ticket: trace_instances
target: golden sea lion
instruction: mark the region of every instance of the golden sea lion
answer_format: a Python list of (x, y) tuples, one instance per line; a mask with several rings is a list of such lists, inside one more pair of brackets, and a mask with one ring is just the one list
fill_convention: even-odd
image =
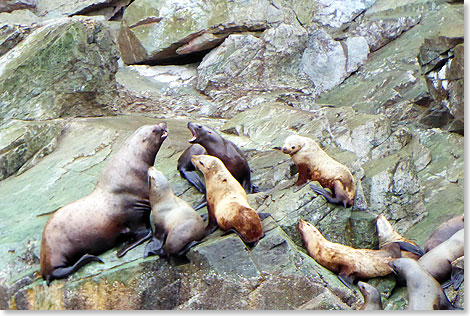
[(130, 249), (151, 237), (149, 194), (147, 175), (148, 168), (154, 164), (156, 155), (167, 136), (166, 123), (155, 125), (141, 126), (123, 145), (106, 165), (92, 193), (61, 208), (50, 217), (43, 230), (40, 256), (41, 274), (48, 284), (55, 279), (65, 278), (87, 263), (94, 261), (103, 262), (96, 256), (124, 241), (130, 241), (117, 255), (122, 256)]
[(223, 230), (234, 229), (246, 243), (254, 243), (264, 236), (260, 217), (254, 209), (248, 204), (246, 192), (240, 184), (227, 169), (223, 163), (219, 158), (207, 155), (194, 155), (192, 161), (196, 167), (204, 174), (206, 186), (206, 194), (209, 222), (207, 228), (208, 233), (212, 231), (218, 226)]
[(331, 242), (325, 239), (315, 226), (303, 220), (299, 220), (297, 227), (301, 237), (311, 257), (320, 264), (335, 273), (338, 273), (338, 278), (347, 285), (352, 283), (357, 279), (367, 279), (375, 277), (385, 276), (393, 272), (388, 264), (388, 262), (400, 257), (400, 250), (399, 246), (393, 243), (379, 250), (365, 249), (357, 249), (341, 244)]
[[(297, 135), (291, 135), (286, 138), (282, 148), (282, 152), (291, 156), (293, 161), (298, 169), (298, 179), (296, 183), (297, 186), (303, 185), (309, 180), (318, 181), (323, 188), (311, 185), (311, 188), (318, 194), (322, 195), (331, 203), (344, 205), (344, 207), (352, 207), (356, 190), (356, 186), (352, 175), (348, 168), (330, 157), (318, 146), (316, 142), (309, 138)], [(329, 188), (332, 192), (332, 194), (325, 190), (324, 188)]]

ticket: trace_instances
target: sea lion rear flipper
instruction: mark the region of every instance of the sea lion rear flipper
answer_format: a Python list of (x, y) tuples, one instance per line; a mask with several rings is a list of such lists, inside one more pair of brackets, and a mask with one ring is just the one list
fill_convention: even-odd
[(180, 174), (200, 192), (204, 194), (205, 194), (206, 190), (205, 186), (201, 179), (197, 173), (196, 171), (190, 171), (180, 170)]
[(405, 242), (396, 242), (400, 247), (401, 250), (407, 251), (417, 255), (422, 256), (424, 255), (424, 252), (421, 247), (418, 246), (411, 243)]
[(156, 255), (163, 256), (165, 253), (163, 249), (163, 246), (166, 240), (167, 236), (166, 232), (162, 237), (163, 238), (159, 239), (154, 236), (150, 242), (146, 245), (144, 253), (144, 258), (147, 258), (148, 256), (152, 256)]
[(454, 290), (458, 290), (458, 289), (463, 281), (464, 279), (464, 270), (463, 270), (459, 268), (452, 268), (451, 276), (450, 280), (447, 281), (442, 284), (442, 288), (444, 289), (450, 286), (451, 285), (453, 286)]
[(129, 251), (133, 249), (144, 242), (150, 239), (151, 238), (153, 233), (151, 229), (144, 231), (136, 234), (135, 238), (127, 243), (123, 248), (117, 252), (117, 257), (120, 258), (126, 254)]
[(343, 200), (342, 198), (338, 196), (334, 198), (333, 198), (332, 194), (325, 190), (325, 189), (312, 184), (310, 184), (310, 186), (313, 190), (316, 193), (322, 196), (329, 202), (333, 204), (342, 204)]
[(94, 261), (98, 262), (102, 264), (104, 263), (101, 259), (93, 255), (88, 254), (84, 254), (74, 265), (66, 267), (59, 267), (53, 270), (50, 277), (46, 280), (48, 286), (52, 280), (56, 279), (60, 279), (68, 277), (71, 274), (75, 272), (83, 266), (89, 263)]

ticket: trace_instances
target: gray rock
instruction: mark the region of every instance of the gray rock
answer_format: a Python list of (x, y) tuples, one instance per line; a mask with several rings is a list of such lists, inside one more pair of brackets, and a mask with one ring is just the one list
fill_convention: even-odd
[[(87, 110), (90, 116), (110, 112), (108, 105), (113, 104), (114, 94), (114, 75), (117, 70), (117, 52), (109, 32), (102, 24), (91, 20), (71, 20), (66, 19), (53, 21), (36, 30), (14, 48), (0, 58), (0, 119), (4, 122), (10, 118), (25, 119), (51, 119), (68, 115), (83, 114)], [(31, 73), (36, 74), (32, 79)]]
[(11, 12), (16, 10), (27, 9), (35, 9), (37, 0), (6, 0), (1, 2), (0, 5), (0, 12)]
[(119, 44), (123, 60), (126, 64), (151, 63), (177, 58), (182, 55), (212, 48), (219, 44), (228, 34), (246, 31), (257, 31), (266, 29), (269, 23), (279, 23), (283, 18), (283, 12), (274, 7), (267, 1), (258, 1), (254, 2), (214, 0), (201, 3), (189, 0), (177, 2), (167, 1), (156, 2), (145, 0), (136, 0), (126, 10), (123, 17), (119, 39)]
[(4, 55), (21, 41), (29, 34), (30, 30), (29, 28), (16, 25), (11, 25), (5, 24), (0, 27), (0, 56)]
[[(123, 5), (130, 3), (128, 0), (52, 0), (37, 0), (37, 10), (40, 16), (44, 16), (49, 19), (75, 15), (82, 15), (87, 13), (105, 8), (110, 8), (111, 11), (116, 10), (116, 6), (119, 10)], [(103, 11), (102, 15), (108, 14), (111, 12)]]

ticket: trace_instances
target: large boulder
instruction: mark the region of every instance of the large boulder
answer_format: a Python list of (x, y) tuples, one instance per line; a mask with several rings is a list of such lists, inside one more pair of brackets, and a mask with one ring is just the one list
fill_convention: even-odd
[(4, 122), (12, 118), (21, 119), (51, 119), (71, 115), (99, 115), (111, 111), (109, 106), (114, 102), (114, 89), (115, 81), (114, 76), (117, 69), (118, 52), (109, 30), (96, 20), (76, 19), (54, 20), (33, 32), (24, 40), (0, 58), (0, 121)]
[(9, 12), (17, 10), (26, 9), (35, 9), (37, 0), (5, 0), (0, 3), (0, 12)]
[(97, 11), (103, 15), (110, 17), (124, 6), (129, 4), (130, 0), (51, 0), (37, 0), (37, 7), (36, 9), (39, 15), (44, 16), (49, 19), (67, 16), (80, 15), (88, 14), (91, 12)]
[(229, 35), (235, 32), (265, 30), (270, 23), (282, 21), (283, 17), (282, 11), (277, 8), (268, 1), (235, 1), (215, 0), (200, 2), (190, 0), (180, 1), (162, 1), (136, 0), (126, 9), (121, 24), (121, 29), (119, 39), (119, 44), (123, 60), (126, 64), (147, 63), (156, 63), (197, 52), (205, 51), (218, 45)]

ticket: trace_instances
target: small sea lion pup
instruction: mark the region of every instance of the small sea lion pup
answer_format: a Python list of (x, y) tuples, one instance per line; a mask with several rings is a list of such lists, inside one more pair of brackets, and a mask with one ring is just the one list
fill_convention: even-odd
[(392, 270), (388, 264), (390, 261), (400, 257), (400, 249), (398, 245), (393, 243), (379, 250), (365, 249), (357, 249), (344, 245), (327, 241), (315, 226), (303, 220), (299, 220), (297, 227), (301, 237), (310, 256), (321, 265), (338, 274), (338, 278), (347, 286), (351, 285), (357, 279), (366, 279), (383, 276), (390, 274)]
[(423, 310), (454, 309), (442, 289), (439, 283), (414, 260), (410, 258), (399, 258), (389, 263), (390, 267), (401, 277), (406, 280), (408, 295), (408, 310)]
[(207, 155), (211, 155), (220, 159), (228, 170), (236, 180), (240, 183), (247, 193), (253, 193), (253, 188), (251, 182), (251, 172), (246, 158), (241, 150), (232, 142), (224, 138), (211, 128), (195, 123), (189, 122), (187, 126), (193, 136), (188, 143), (199, 144), (206, 149)]
[(383, 310), (382, 302), (381, 300), (381, 296), (379, 292), (376, 288), (369, 284), (361, 281), (359, 281), (357, 285), (364, 299), (364, 303), (360, 306), (359, 310)]
[[(296, 184), (298, 186), (305, 184), (308, 180), (318, 181), (323, 188), (312, 185), (310, 186), (316, 193), (325, 197), (329, 203), (344, 205), (346, 207), (351, 207), (355, 196), (356, 186), (352, 175), (348, 168), (330, 157), (318, 146), (316, 142), (309, 138), (297, 135), (289, 135), (286, 139), (282, 148), (282, 152), (291, 156), (298, 169), (298, 178)], [(329, 188), (332, 192), (332, 194), (325, 190), (324, 188)]]
[(453, 234), (460, 230), (464, 228), (464, 214), (457, 216), (452, 218), (438, 226), (431, 234), (428, 239), (424, 245), (424, 251), (427, 252), (446, 240), (450, 238)]
[(147, 244), (144, 256), (155, 255), (182, 255), (194, 244), (205, 236), (205, 224), (200, 215), (186, 202), (180, 198), (174, 195), (167, 179), (162, 173), (152, 166), (148, 171), (149, 184), (150, 190), (149, 194), (150, 204), (152, 208), (152, 220), (155, 228), (152, 240)]
[(177, 169), (182, 177), (184, 178), (197, 189), (201, 193), (205, 194), (205, 186), (201, 179), (197, 173), (196, 168), (192, 162), (191, 159), (193, 155), (198, 155), (207, 154), (205, 148), (198, 144), (192, 144), (182, 153), (177, 162)]
[(167, 136), (167, 126), (164, 122), (157, 125), (149, 125), (140, 127), (123, 145), (105, 166), (93, 192), (86, 196), (59, 209), (48, 220), (43, 231), (40, 257), (41, 273), (48, 285), (55, 279), (65, 278), (87, 263), (94, 261), (103, 262), (96, 256), (114, 247), (123, 241), (130, 241), (122, 250), (118, 252), (118, 256), (124, 255), (129, 249), (151, 237), (149, 194), (147, 171), (150, 166), (154, 164), (156, 155)]
[(256, 211), (248, 204), (246, 192), (225, 166), (219, 158), (207, 155), (196, 155), (192, 157), (192, 161), (200, 171), (204, 174), (206, 185), (206, 195), (209, 221), (206, 229), (209, 234), (219, 226), (223, 231), (233, 229), (238, 233), (245, 243), (256, 243), (264, 234), (260, 217)]
[(464, 228), (452, 235), (448, 240), (447, 240), (438, 245), (421, 257), (418, 261), (419, 265), (439, 282), (443, 282), (449, 279), (452, 269), (451, 262), (464, 255)]
[(424, 251), (415, 243), (407, 239), (396, 232), (388, 221), (383, 214), (377, 216), (376, 222), (376, 226), (379, 242), (379, 249), (391, 243), (395, 243), (399, 245), (402, 251), (401, 256), (404, 257), (408, 257), (417, 260), (423, 255), (424, 255)]

